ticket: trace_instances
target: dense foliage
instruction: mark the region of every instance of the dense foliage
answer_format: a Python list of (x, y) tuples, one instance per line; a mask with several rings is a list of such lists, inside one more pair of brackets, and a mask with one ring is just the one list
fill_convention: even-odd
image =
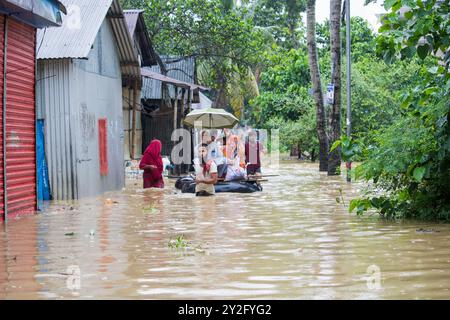
[(392, 125), (388, 126), (375, 137), (375, 143), (368, 146), (365, 153), (367, 159), (358, 169), (358, 175), (374, 183), (366, 197), (352, 201), (351, 209), (356, 209), (359, 214), (373, 207), (387, 217), (401, 217), (429, 219), (450, 219), (450, 130), (449, 126), (450, 92), (450, 4), (445, 1), (398, 0), (385, 2), (385, 7), (391, 11), (384, 19), (382, 29), (383, 35), (378, 38), (378, 51), (389, 63), (399, 58), (406, 60), (419, 58), (424, 60), (416, 80), (418, 82), (414, 87), (404, 86), (395, 89), (400, 93), (401, 102), (400, 115)]
[(308, 63), (307, 55), (305, 51), (300, 49), (285, 50), (280, 48), (278, 52), (274, 52), (268, 59), (270, 62), (262, 74), (260, 87), (261, 95), (252, 101), (248, 109), (248, 117), (252, 125), (260, 128), (269, 129), (279, 129), (283, 150), (287, 151), (294, 146), (306, 151), (311, 154), (317, 153), (317, 141), (315, 131), (315, 114), (313, 101), (308, 91), (310, 86)]
[(245, 8), (240, 9), (236, 7), (233, 1), (221, 0), (122, 0), (122, 5), (126, 8), (143, 8), (146, 20), (146, 24), (154, 47), (159, 55), (172, 55), (184, 57), (194, 57), (197, 62), (199, 80), (205, 85), (214, 89), (216, 106), (225, 108), (230, 106), (238, 116), (243, 108), (245, 100), (254, 97), (257, 93), (256, 85), (251, 85), (255, 80), (250, 68), (259, 63), (259, 57), (263, 52), (265, 41), (263, 32), (255, 28), (251, 18)]

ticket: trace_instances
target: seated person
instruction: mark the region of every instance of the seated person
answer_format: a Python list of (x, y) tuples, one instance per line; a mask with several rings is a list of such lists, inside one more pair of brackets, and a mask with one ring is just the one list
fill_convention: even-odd
[(218, 178), (221, 179), (225, 180), (227, 173), (228, 165), (226, 163), (222, 163), (217, 165), (218, 173)]
[(217, 166), (213, 160), (207, 160), (207, 147), (204, 143), (198, 150), (200, 158), (200, 162), (197, 168), (196, 173), (197, 173), (196, 180), (196, 187), (195, 191), (197, 196), (210, 196), (215, 194), (215, 189), (214, 184), (216, 184), (218, 179)]
[(204, 145), (208, 146), (211, 142), (211, 138), (209, 132), (206, 130), (202, 130), (200, 133), (200, 143), (195, 146), (194, 151), (194, 158), (199, 158), (199, 153), (198, 151), (201, 146)]
[(229, 181), (240, 180), (245, 179), (245, 171), (240, 166), (240, 160), (238, 146), (239, 141), (237, 136), (232, 135), (228, 140), (226, 147), (227, 171), (225, 181)]
[(213, 138), (207, 130), (202, 130), (201, 133), (201, 142), (195, 147), (194, 152), (194, 159), (199, 159), (199, 156), (198, 151), (201, 146), (206, 146), (207, 150), (207, 156), (208, 160), (217, 160), (216, 162), (222, 163), (223, 161), (220, 159), (223, 157), (222, 153), (219, 148), (216, 141), (215, 140), (215, 136), (213, 140)]

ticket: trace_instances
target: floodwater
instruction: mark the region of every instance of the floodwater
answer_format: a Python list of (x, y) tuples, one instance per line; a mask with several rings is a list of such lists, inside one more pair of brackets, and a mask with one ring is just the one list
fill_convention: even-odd
[[(129, 181), (125, 191), (109, 193), (99, 197), (71, 203), (54, 203), (42, 214), (11, 220), (7, 226), (0, 225), (0, 299), (262, 299), (450, 299), (450, 225), (418, 222), (387, 222), (374, 217), (361, 218), (349, 213), (344, 205), (359, 192), (359, 184), (349, 185), (340, 177), (330, 178), (318, 172), (317, 165), (297, 162), (282, 162), (280, 170), (267, 172), (281, 174), (264, 183), (264, 192), (252, 194), (219, 194), (214, 197), (198, 198), (189, 194), (178, 194), (171, 180), (166, 180), (166, 190), (141, 190), (141, 181)], [(337, 203), (341, 187), (345, 203)]]

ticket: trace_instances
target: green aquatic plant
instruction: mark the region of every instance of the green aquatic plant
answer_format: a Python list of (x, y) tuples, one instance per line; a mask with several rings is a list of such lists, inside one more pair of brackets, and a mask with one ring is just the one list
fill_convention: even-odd
[(183, 235), (180, 235), (175, 238), (177, 239), (170, 239), (168, 243), (168, 247), (172, 249), (186, 249), (188, 246), (188, 242), (184, 237)]
[(157, 214), (159, 211), (153, 204), (142, 208), (144, 214), (145, 213)]
[(338, 188), (339, 194), (338, 198), (337, 196), (336, 198), (336, 202), (343, 205), (345, 207), (347, 207), (343, 194), (343, 192), (342, 188)]

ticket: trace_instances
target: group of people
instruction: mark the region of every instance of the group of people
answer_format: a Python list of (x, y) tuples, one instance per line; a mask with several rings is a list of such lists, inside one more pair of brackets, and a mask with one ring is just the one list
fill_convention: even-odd
[(224, 181), (230, 181), (246, 179), (247, 176), (257, 175), (261, 175), (261, 153), (264, 152), (262, 144), (258, 140), (258, 135), (256, 131), (250, 130), (247, 139), (245, 139), (245, 132), (241, 131), (241, 134), (234, 134), (230, 129), (224, 129), (222, 133), (218, 138), (206, 130), (202, 130), (200, 136), (202, 141), (195, 147), (194, 164), (196, 175), (196, 195), (201, 197), (215, 194), (214, 186), (220, 179)]
[[(264, 151), (263, 146), (259, 141), (257, 132), (253, 130), (248, 131), (245, 139), (245, 132), (241, 130), (240, 134), (234, 134), (230, 129), (225, 129), (219, 133), (216, 131), (212, 134), (207, 130), (202, 130), (200, 134), (200, 143), (194, 148), (194, 167), (196, 175), (196, 196), (207, 196), (216, 194), (214, 186), (219, 180), (228, 181), (240, 180), (245, 179), (249, 176), (256, 176), (261, 175), (261, 155)], [(160, 141), (156, 139), (151, 141), (144, 153), (140, 163), (140, 169), (143, 170), (144, 188), (164, 188), (164, 183), (163, 176), (164, 166), (161, 154), (162, 145)]]

